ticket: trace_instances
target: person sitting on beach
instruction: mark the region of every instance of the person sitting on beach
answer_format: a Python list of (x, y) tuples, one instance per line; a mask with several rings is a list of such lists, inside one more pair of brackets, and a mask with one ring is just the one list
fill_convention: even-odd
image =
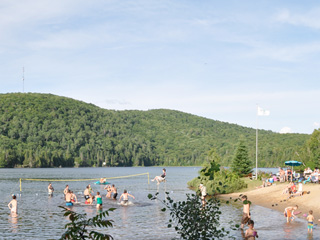
[(289, 194), (289, 193), (291, 190), (292, 182), (290, 182), (285, 188), (282, 193), (283, 194)]
[(158, 186), (160, 183), (160, 182), (164, 181), (166, 176), (166, 170), (164, 167), (163, 170), (161, 171), (163, 171), (162, 175), (158, 176), (157, 176), (153, 179), (150, 181), (155, 181), (156, 179)]
[(9, 202), (8, 207), (10, 210), (12, 214), (17, 214), (17, 212), (18, 208), (17, 210), (18, 204), (16, 198), (16, 197), (13, 193), (12, 198), (13, 199)]
[(293, 194), (295, 194), (297, 192), (296, 187), (296, 186), (292, 181), (291, 183), (290, 192), (288, 193)]
[[(125, 206), (128, 202), (128, 196), (132, 197), (134, 199), (136, 198), (132, 195), (128, 193), (127, 194), (127, 190), (124, 190), (124, 191), (121, 195), (119, 199), (119, 203), (120, 202), (122, 203), (120, 204), (125, 204)], [(124, 199), (121, 201), (122, 197)]]
[(287, 223), (289, 223), (289, 219), (291, 221), (293, 221), (295, 217), (294, 212), (294, 211), (298, 209), (298, 205), (294, 206), (296, 207), (289, 207), (285, 208), (284, 213), (284, 215), (287, 219)]
[(108, 190), (107, 191), (106, 197), (109, 198), (111, 198), (112, 190), (110, 185), (107, 185), (104, 189)]
[(241, 200), (243, 203), (243, 213), (242, 217), (241, 224), (240, 228), (243, 229), (244, 225), (249, 221), (251, 217), (250, 212), (250, 208), (251, 202), (247, 200), (247, 196), (245, 195), (244, 194), (241, 198)]
[(308, 223), (308, 232), (309, 234), (309, 229), (312, 235), (313, 230), (313, 226), (314, 218), (312, 214), (313, 214), (313, 211), (311, 210), (310, 209), (309, 214), (306, 219), (307, 219)]
[(97, 204), (96, 208), (98, 209), (102, 209), (102, 197), (100, 196), (100, 192), (97, 192), (97, 195), (95, 197)]
[(48, 188), (48, 193), (51, 197), (53, 195), (54, 189), (51, 183), (49, 183)]
[(257, 232), (254, 228), (254, 222), (253, 220), (249, 220), (248, 223), (249, 229), (246, 230), (245, 235), (245, 239), (248, 240), (253, 240), (257, 237), (258, 239), (258, 235)]

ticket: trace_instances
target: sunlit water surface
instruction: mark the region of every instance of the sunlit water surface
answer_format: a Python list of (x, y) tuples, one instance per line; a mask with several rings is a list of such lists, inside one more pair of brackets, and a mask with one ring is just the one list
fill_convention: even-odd
[[(63, 191), (66, 184), (75, 192), (79, 200), (84, 204), (83, 192), (87, 184), (91, 184), (95, 192), (100, 191), (103, 195), (103, 210), (113, 207), (118, 208), (109, 215), (114, 222), (113, 228), (102, 230), (110, 234), (116, 239), (148, 239), (152, 240), (179, 239), (173, 228), (167, 229), (168, 213), (160, 211), (163, 207), (160, 201), (152, 201), (147, 198), (148, 193), (156, 193), (157, 189), (156, 183), (152, 182), (148, 185), (147, 175), (109, 180), (111, 183), (115, 184), (120, 194), (126, 189), (136, 197), (131, 206), (120, 206), (117, 201), (106, 199), (104, 186), (94, 185), (94, 181), (86, 181), (52, 182), (55, 190), (53, 197), (48, 197), (47, 192), (48, 182), (28, 181), (22, 180), (22, 192), (20, 196), (19, 178), (78, 179), (125, 176), (134, 174), (150, 172), (150, 178), (161, 174), (161, 167), (140, 167), (136, 168), (72, 168), (50, 169), (0, 169), (0, 191), (1, 195), (0, 216), (0, 239), (58, 239), (64, 231), (64, 225), (68, 222), (58, 206), (64, 206)], [(307, 225), (305, 220), (299, 219), (291, 224), (286, 224), (286, 220), (281, 213), (253, 204), (251, 212), (260, 239), (320, 239), (319, 235), (318, 226), (315, 226), (313, 237), (307, 235)], [(159, 185), (160, 198), (164, 198), (164, 192), (168, 191), (175, 200), (183, 200), (186, 193), (193, 193), (187, 187), (187, 182), (198, 175), (199, 167), (167, 167), (167, 183)], [(240, 204), (222, 204), (221, 226), (228, 229), (231, 221), (235, 224), (240, 222), (242, 211)], [(81, 213), (86, 213), (90, 218), (98, 213), (95, 206), (76, 205), (71, 208), (75, 211)], [(18, 217), (12, 217), (7, 206), (13, 193), (18, 195)], [(241, 231), (231, 231), (231, 236), (242, 240)]]

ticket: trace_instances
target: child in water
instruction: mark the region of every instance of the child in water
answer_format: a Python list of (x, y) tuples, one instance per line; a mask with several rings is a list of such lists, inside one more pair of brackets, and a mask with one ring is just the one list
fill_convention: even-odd
[(314, 218), (312, 214), (313, 214), (313, 211), (311, 210), (310, 209), (309, 214), (307, 217), (308, 225), (308, 234), (310, 229), (311, 235), (313, 231), (313, 224)]
[(249, 240), (253, 240), (257, 237), (258, 238), (257, 232), (254, 228), (254, 222), (253, 220), (249, 220), (248, 223), (249, 229), (247, 229), (245, 235), (245, 239)]

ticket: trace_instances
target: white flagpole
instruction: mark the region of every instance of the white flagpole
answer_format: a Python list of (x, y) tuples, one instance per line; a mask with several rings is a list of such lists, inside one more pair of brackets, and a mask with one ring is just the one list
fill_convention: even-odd
[[(258, 114), (256, 114), (257, 121), (256, 132), (256, 181), (258, 177)], [(257, 113), (258, 111), (258, 104), (257, 106)]]

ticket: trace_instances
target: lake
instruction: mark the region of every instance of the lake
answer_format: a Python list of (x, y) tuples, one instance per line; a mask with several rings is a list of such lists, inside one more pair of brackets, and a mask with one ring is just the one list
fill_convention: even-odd
[[(155, 176), (161, 174), (162, 167), (133, 167), (131, 168), (62, 168), (40, 169), (0, 169), (0, 190), (2, 201), (0, 208), (0, 227), (1, 239), (58, 239), (64, 231), (64, 225), (69, 222), (63, 215), (59, 206), (64, 206), (63, 193), (66, 184), (69, 184), (70, 188), (77, 196), (79, 201), (84, 203), (83, 192), (87, 185), (91, 184), (94, 192), (98, 191), (102, 192), (104, 210), (113, 207), (118, 208), (109, 215), (114, 222), (114, 227), (102, 230), (112, 235), (116, 239), (147, 239), (154, 240), (173, 239), (178, 237), (173, 229), (167, 229), (168, 218), (168, 212), (161, 212), (163, 206), (160, 201), (152, 201), (147, 198), (148, 193), (157, 193), (157, 184), (153, 182), (148, 183), (147, 175), (107, 180), (117, 187), (120, 194), (126, 189), (134, 196), (133, 205), (127, 206), (120, 206), (117, 201), (105, 199), (106, 191), (103, 186), (95, 185), (93, 180), (87, 181), (71, 181), (51, 182), (55, 190), (53, 197), (48, 197), (47, 190), (48, 182), (30, 181), (22, 180), (22, 192), (20, 196), (19, 179), (35, 178), (66, 179), (88, 179), (104, 177), (113, 177), (124, 176), (149, 172), (150, 180)], [(293, 224), (287, 224), (283, 214), (273, 210), (258, 206), (253, 204), (251, 212), (260, 239), (313, 239), (307, 236), (307, 225), (305, 220), (297, 219)], [(198, 175), (199, 167), (167, 167), (167, 181), (159, 186), (159, 197), (164, 198), (164, 192), (168, 191), (175, 200), (185, 199), (185, 193), (192, 193), (187, 186), (187, 182)], [(223, 204), (221, 208), (223, 213), (221, 217), (221, 225), (227, 229), (230, 220), (235, 224), (240, 222), (242, 213), (241, 204)], [(18, 202), (18, 218), (10, 217), (7, 205), (11, 199), (11, 194), (16, 194)], [(94, 216), (97, 212), (95, 205), (91, 206), (76, 205), (71, 208), (78, 213), (86, 213), (89, 217)], [(231, 235), (238, 239), (242, 239), (240, 231), (231, 231)], [(319, 239), (318, 226), (315, 226), (314, 239)]]

